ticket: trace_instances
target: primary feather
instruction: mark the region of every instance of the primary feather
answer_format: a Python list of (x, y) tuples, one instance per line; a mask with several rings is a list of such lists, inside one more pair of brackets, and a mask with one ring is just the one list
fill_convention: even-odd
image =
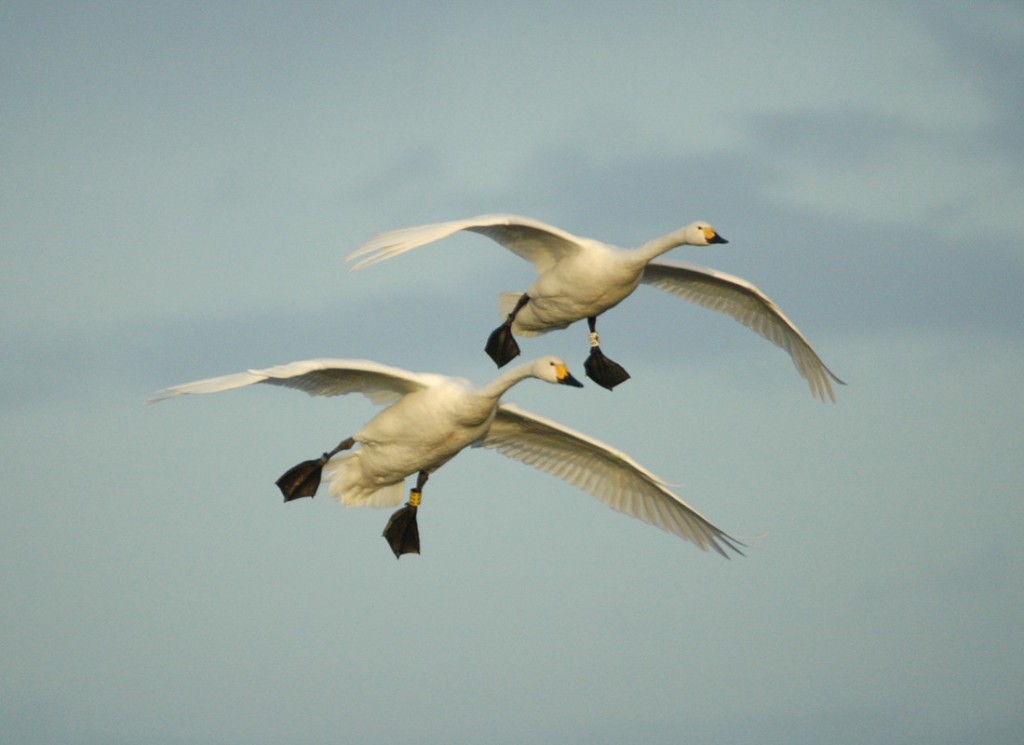
[(823, 362), (800, 331), (774, 302), (754, 285), (743, 279), (717, 270), (680, 262), (651, 262), (645, 269), (642, 282), (700, 306), (726, 314), (787, 352), (800, 375), (807, 380), (815, 397), (823, 401), (827, 397), (835, 402), (835, 395), (832, 382), (843, 383)]

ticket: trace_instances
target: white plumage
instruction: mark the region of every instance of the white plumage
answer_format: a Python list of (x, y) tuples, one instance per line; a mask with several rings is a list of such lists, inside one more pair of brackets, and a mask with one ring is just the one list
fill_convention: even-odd
[[(533, 264), (538, 276), (525, 293), (529, 301), (516, 311), (509, 328), (514, 335), (528, 336), (563, 328), (581, 319), (594, 319), (626, 298), (642, 283), (730, 316), (789, 353), (798, 372), (808, 381), (813, 395), (820, 400), (836, 400), (832, 382), (843, 383), (825, 365), (804, 336), (773, 301), (748, 281), (711, 269), (688, 264), (653, 261), (658, 256), (681, 245), (700, 246), (727, 242), (707, 223), (699, 221), (633, 249), (622, 249), (588, 238), (577, 237), (558, 228), (527, 217), (500, 214), (401, 229), (379, 234), (347, 256), (352, 271), (367, 267), (464, 230), (483, 234)], [(503, 318), (512, 313), (524, 292), (508, 292), (501, 295), (498, 308)], [(590, 343), (597, 348), (596, 332)]]
[(739, 552), (738, 543), (665, 487), (664, 482), (624, 453), (553, 421), (500, 402), (501, 395), (518, 382), (533, 377), (552, 383), (579, 385), (558, 357), (546, 357), (509, 369), (487, 385), (477, 388), (462, 379), (432, 374), (415, 373), (365, 360), (316, 359), (198, 381), (162, 389), (149, 402), (155, 402), (183, 394), (220, 392), (259, 383), (297, 388), (311, 395), (331, 396), (359, 392), (378, 404), (389, 404), (351, 438), (359, 448), (331, 458), (324, 467), (332, 496), (348, 506), (393, 506), (402, 502), (404, 478), (415, 473), (432, 473), (467, 446), (488, 448), (553, 475), (588, 492), (615, 509), (688, 540), (705, 550), (710, 547), (726, 557), (726, 548)]

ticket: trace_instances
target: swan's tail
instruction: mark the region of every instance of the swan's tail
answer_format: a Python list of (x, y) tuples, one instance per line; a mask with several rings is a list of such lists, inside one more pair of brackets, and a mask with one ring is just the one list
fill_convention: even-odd
[(329, 493), (332, 498), (340, 502), (346, 507), (368, 507), (381, 508), (395, 506), (401, 504), (404, 498), (404, 480), (377, 488), (367, 484), (363, 476), (360, 457), (362, 452), (356, 451), (332, 458), (323, 468), (323, 479), (329, 481)]
[[(516, 291), (500, 292), (498, 304), (500, 319), (505, 320), (515, 307), (523, 293)], [(513, 324), (512, 328), (514, 335), (525, 337), (533, 337), (561, 327), (539, 328), (522, 326), (519, 322), (520, 315), (527, 314), (529, 306), (526, 306), (517, 317)]]

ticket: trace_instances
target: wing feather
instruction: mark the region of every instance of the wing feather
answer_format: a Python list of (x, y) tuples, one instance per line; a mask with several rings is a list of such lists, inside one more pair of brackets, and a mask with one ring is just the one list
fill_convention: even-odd
[(822, 401), (836, 400), (832, 382), (844, 384), (823, 362), (800, 331), (771, 299), (752, 284), (738, 277), (712, 269), (681, 262), (651, 262), (646, 268), (642, 279), (644, 283), (706, 308), (726, 314), (787, 352), (800, 375), (807, 380), (814, 396)]
[(263, 383), (293, 388), (314, 396), (334, 396), (357, 392), (367, 396), (373, 403), (382, 405), (393, 402), (402, 396), (430, 385), (434, 376), (419, 374), (365, 360), (315, 359), (285, 364), (260, 370), (255, 369), (240, 373), (211, 378), (161, 389), (146, 403), (153, 403), (184, 394), (202, 394), (226, 391), (258, 383)]
[(581, 248), (581, 239), (556, 227), (531, 218), (504, 214), (494, 214), (441, 223), (409, 227), (377, 234), (346, 257), (345, 262), (356, 261), (349, 271), (355, 271), (400, 255), (411, 250), (440, 240), (460, 231), (466, 230), (484, 235), (533, 264), (539, 274), (552, 266), (561, 258), (576, 252)]
[(591, 494), (612, 508), (688, 540), (705, 550), (710, 547), (727, 558), (726, 548), (739, 553), (741, 544), (717, 527), (668, 489), (660, 479), (623, 452), (553, 421), (525, 411), (511, 404), (503, 404), (499, 408), (489, 432), (479, 445), (493, 450), (564, 480)]

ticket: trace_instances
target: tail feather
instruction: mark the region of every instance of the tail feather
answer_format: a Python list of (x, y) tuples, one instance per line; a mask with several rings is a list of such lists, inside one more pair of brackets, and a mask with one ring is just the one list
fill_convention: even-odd
[[(498, 303), (499, 316), (504, 321), (513, 310), (523, 294), (521, 291), (510, 291), (500, 293)], [(512, 328), (514, 335), (524, 337), (531, 337), (546, 333), (549, 329), (538, 329), (524, 328), (514, 321)]]
[(514, 291), (510, 291), (500, 293), (498, 303), (499, 316), (504, 319), (511, 313), (523, 293)]
[(363, 477), (360, 460), (360, 450), (334, 457), (324, 467), (324, 480), (329, 481), (329, 493), (332, 498), (347, 507), (364, 507), (381, 508), (395, 506), (401, 504), (404, 498), (404, 479), (378, 488), (367, 486)]

